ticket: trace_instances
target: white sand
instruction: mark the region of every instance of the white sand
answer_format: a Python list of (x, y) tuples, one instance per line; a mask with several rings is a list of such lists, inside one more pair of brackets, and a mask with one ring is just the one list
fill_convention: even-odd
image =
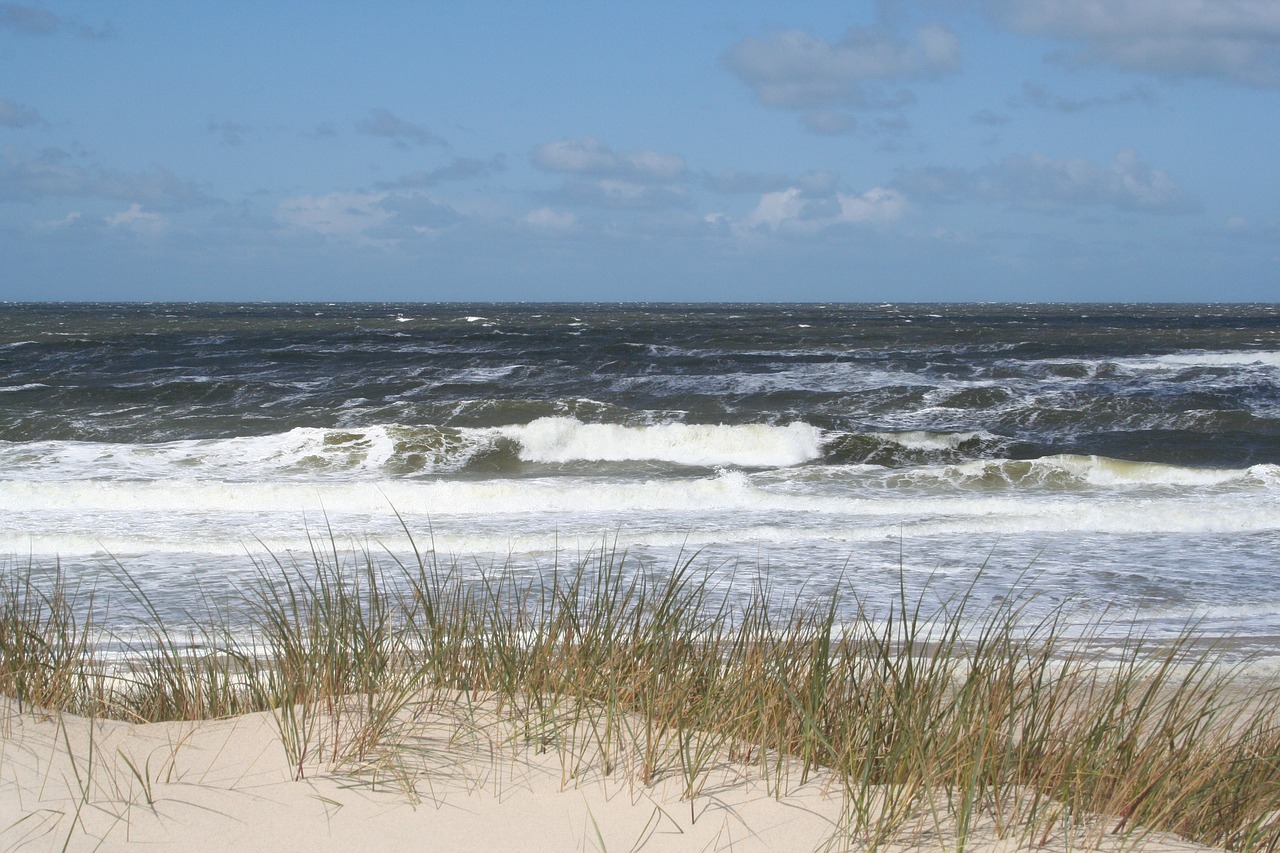
[[(726, 765), (719, 767), (690, 807), (680, 780), (670, 777), (651, 786), (640, 785), (632, 768), (619, 768), (603, 779), (597, 767), (573, 779), (571, 758), (552, 751), (540, 753), (470, 726), (462, 729), (440, 714), (421, 724), (403, 761), (405, 781), (374, 790), (367, 774), (335, 773), (323, 760), (309, 764), (305, 779), (295, 782), (273, 717), (264, 713), (215, 722), (138, 725), (65, 716), (18, 714), (12, 703), (0, 699), (0, 850), (294, 851), (622, 851), (801, 851), (860, 848), (838, 829), (844, 796), (817, 779), (800, 786), (794, 777), (785, 796), (775, 797), (757, 771)], [(1210, 849), (1155, 835), (1141, 849), (1162, 853)], [(999, 840), (988, 834), (969, 843), (973, 851), (1019, 850), (1016, 840)], [(952, 845), (925, 825), (920, 849), (947, 849)], [(1114, 839), (1105, 836), (1100, 845), (1075, 843), (1074, 849), (1119, 849)], [(1046, 850), (1066, 850), (1059, 838)]]

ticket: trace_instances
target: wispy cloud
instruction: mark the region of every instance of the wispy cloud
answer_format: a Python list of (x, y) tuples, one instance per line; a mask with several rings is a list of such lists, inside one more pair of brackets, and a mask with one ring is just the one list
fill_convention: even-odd
[(462, 157), (456, 157), (448, 164), (429, 171), (420, 170), (408, 173), (395, 181), (380, 185), (386, 188), (404, 188), (431, 187), (443, 183), (473, 179), (503, 172), (505, 168), (505, 158), (500, 154), (486, 160)]
[(318, 235), (330, 243), (366, 247), (389, 247), (436, 234), (465, 220), (464, 216), (447, 203), (421, 192), (401, 193), (386, 191), (333, 192), (325, 195), (299, 195), (282, 200), (276, 207), (276, 219), (300, 232)]
[(838, 173), (826, 170), (811, 170), (797, 177), (776, 173), (762, 173), (729, 170), (714, 174), (704, 174), (703, 183), (707, 188), (719, 193), (732, 194), (740, 193), (759, 194), (783, 190), (795, 187), (810, 195), (828, 195), (836, 191), (840, 177)]
[(564, 233), (575, 230), (578, 224), (576, 216), (572, 212), (558, 211), (550, 207), (542, 207), (531, 211), (521, 220), (524, 224), (539, 231), (557, 233)]
[(1171, 77), (1213, 77), (1254, 86), (1280, 86), (1280, 4), (1270, 0), (990, 0), (989, 7), (996, 19), (1018, 33), (1049, 36), (1075, 45), (1074, 49), (1049, 57), (1070, 64), (1106, 64), (1125, 70)]
[(857, 121), (855, 117), (847, 112), (836, 110), (811, 110), (802, 114), (800, 118), (801, 124), (811, 131), (823, 135), (841, 135), (853, 132), (857, 126)]
[(567, 203), (620, 210), (652, 210), (686, 206), (689, 202), (688, 194), (683, 187), (645, 184), (614, 178), (603, 178), (595, 180), (567, 180), (562, 189), (550, 195), (554, 200)]
[(389, 212), (393, 215), (387, 222), (369, 232), (371, 236), (391, 238), (408, 238), (436, 233), (461, 221), (464, 217), (451, 206), (424, 193), (391, 194), (375, 205), (381, 210)]
[(933, 23), (918, 28), (911, 39), (903, 39), (886, 29), (852, 27), (834, 44), (803, 30), (779, 30), (764, 38), (749, 37), (732, 46), (722, 57), (723, 65), (750, 87), (761, 104), (773, 108), (804, 111), (803, 124), (816, 133), (844, 133), (852, 129), (851, 117), (832, 108), (897, 108), (914, 101), (914, 93), (892, 85), (903, 81), (926, 79), (956, 71), (960, 66), (960, 41), (949, 29)]
[(762, 195), (756, 207), (742, 224), (748, 228), (766, 228), (772, 231), (785, 231), (793, 233), (812, 233), (825, 230), (837, 225), (882, 223), (898, 219), (904, 214), (906, 207), (905, 198), (897, 190), (877, 187), (860, 194), (837, 192), (825, 197), (814, 197), (796, 186), (785, 190)]
[(84, 165), (67, 152), (58, 148), (47, 148), (36, 156), (28, 156), (11, 146), (6, 149), (0, 162), (0, 200), (31, 201), (44, 197), (101, 198), (135, 202), (152, 208), (178, 210), (209, 204), (215, 201), (194, 183), (182, 180), (166, 169), (154, 168), (147, 172), (136, 173), (108, 170), (94, 164)]
[(1106, 165), (1091, 163), (1081, 158), (1055, 159), (1038, 154), (1008, 156), (1000, 164), (973, 170), (940, 167), (902, 172), (892, 185), (914, 197), (942, 200), (963, 200), (970, 199), (1005, 202), (1029, 210), (1055, 211), (1084, 206), (1105, 206), (1120, 210), (1168, 214), (1190, 213), (1199, 209), (1199, 203), (1193, 195), (1179, 186), (1166, 172), (1150, 167), (1133, 150), (1122, 150)]
[(0, 126), (4, 126), (17, 128), (45, 124), (44, 120), (36, 110), (7, 99), (0, 98)]
[(217, 121), (210, 119), (206, 124), (205, 130), (216, 137), (222, 145), (237, 146), (243, 143), (246, 135), (253, 130), (249, 126), (229, 120)]
[(705, 217), (706, 222), (726, 233), (751, 234), (767, 233), (795, 236), (816, 236), (838, 227), (887, 223), (902, 218), (907, 208), (905, 196), (895, 188), (875, 187), (859, 194), (841, 187), (839, 173), (816, 169), (790, 180), (782, 175), (728, 172), (706, 178), (705, 183), (711, 188), (724, 193), (755, 192), (759, 197), (754, 207), (745, 217), (737, 218), (718, 212)]
[(586, 137), (582, 139), (559, 140), (538, 145), (533, 154), (533, 163), (543, 170), (565, 174), (620, 179), (639, 182), (672, 182), (686, 179), (689, 174), (684, 158), (677, 155), (643, 149), (630, 152), (617, 152), (596, 138)]
[(690, 202), (687, 190), (679, 184), (695, 179), (682, 156), (645, 149), (618, 152), (596, 138), (586, 137), (581, 139), (558, 140), (541, 144), (533, 151), (532, 162), (538, 169), (566, 176), (563, 185), (555, 192), (538, 194), (556, 206), (585, 206), (618, 210), (654, 210), (687, 206)]
[(42, 8), (18, 4), (0, 3), (0, 29), (6, 29), (26, 36), (49, 36), (64, 33), (92, 40), (112, 38), (117, 34), (113, 24), (106, 23), (98, 27), (88, 26), (72, 18), (61, 16)]
[(1007, 114), (999, 113), (990, 109), (981, 109), (974, 113), (970, 119), (972, 123), (989, 127), (998, 127), (1009, 123), (1011, 119)]
[(1008, 105), (1012, 108), (1031, 107), (1049, 111), (1064, 113), (1076, 113), (1095, 108), (1120, 106), (1138, 103), (1153, 104), (1157, 99), (1154, 92), (1145, 86), (1135, 86), (1112, 95), (1075, 98), (1052, 93), (1043, 86), (1029, 82), (1025, 82), (1021, 94), (1009, 99)]
[(388, 139), (400, 147), (407, 147), (411, 143), (421, 146), (430, 145), (447, 145), (446, 141), (425, 127), (401, 119), (388, 110), (379, 108), (370, 111), (366, 118), (357, 123), (356, 130), (361, 133)]
[(366, 233), (381, 226), (395, 215), (380, 204), (389, 196), (387, 192), (344, 192), (321, 195), (299, 195), (282, 200), (277, 207), (277, 216), (280, 221), (306, 232), (313, 232), (335, 242), (359, 245), (372, 245), (382, 242)]
[(130, 232), (142, 237), (157, 237), (167, 229), (168, 223), (165, 217), (155, 212), (143, 210), (140, 204), (134, 203), (126, 210), (107, 216), (104, 221), (109, 228)]

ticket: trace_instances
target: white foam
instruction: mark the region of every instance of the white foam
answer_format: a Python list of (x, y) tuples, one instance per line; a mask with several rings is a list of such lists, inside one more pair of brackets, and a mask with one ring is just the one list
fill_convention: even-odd
[(618, 381), (618, 387), (643, 389), (654, 388), (663, 393), (722, 395), (784, 393), (811, 391), (830, 393), (848, 393), (900, 386), (931, 386), (936, 381), (913, 372), (842, 362), (800, 365), (763, 372), (738, 372), (710, 375), (703, 374), (645, 375), (626, 377)]
[(18, 443), (0, 442), (0, 469), (11, 479), (101, 479), (124, 478), (157, 480), (215, 478), (236, 481), (312, 477), (321, 472), (327, 476), (378, 477), (404, 453), (413, 455), (424, 472), (458, 470), (498, 434), (493, 430), (455, 430), (430, 435), (430, 428), (414, 428), (391, 424), (348, 429), (296, 428), (285, 433), (260, 436), (134, 444), (69, 441)]
[(739, 473), (731, 471), (717, 477), (607, 483), (546, 478), (419, 482), (400, 480), (374, 482), (356, 481), (299, 482), (159, 481), (9, 481), (0, 492), (0, 509), (10, 513), (30, 512), (139, 513), (240, 513), (307, 512), (325, 508), (344, 513), (383, 514), (395, 510), (413, 514), (470, 515), (610, 511), (708, 511), (773, 505), (779, 509), (795, 505), (795, 498), (779, 495), (775, 500)]
[(586, 424), (573, 418), (552, 417), (538, 419), (528, 424), (502, 428), (503, 434), (520, 444), (522, 458), (530, 462), (559, 463), (574, 461), (658, 461), (695, 466), (779, 467), (802, 464), (820, 458), (823, 436), (819, 429), (801, 422), (784, 426), (754, 425), (694, 425), (673, 423), (647, 426), (625, 426), (610, 424)]
[(487, 384), (503, 379), (520, 369), (523, 365), (512, 364), (492, 367), (473, 367), (443, 372), (430, 383), (432, 387), (451, 384)]
[(10, 481), (0, 491), (3, 531), (36, 534), (54, 524), (100, 532), (114, 524), (144, 532), (151, 529), (179, 530), (196, 522), (251, 527), (272, 516), (286, 530), (307, 512), (366, 519), (393, 518), (393, 509), (408, 517), (471, 519), (467, 523), (522, 529), (527, 523), (553, 530), (558, 525), (632, 525), (641, 517), (671, 529), (751, 527), (764, 519), (799, 530), (813, 526), (837, 536), (865, 526), (903, 525), (943, 532), (1091, 531), (1125, 533), (1280, 531), (1280, 506), (1274, 493), (1173, 494), (1162, 497), (1091, 496), (1084, 501), (1070, 492), (1027, 491), (951, 493), (880, 490), (842, 491), (828, 483), (810, 489), (768, 488), (739, 470), (708, 477), (609, 482), (580, 478), (408, 481), (244, 482)]
[(1160, 463), (1127, 461), (1100, 456), (1058, 455), (1036, 461), (1042, 465), (1058, 466), (1091, 484), (1103, 486), (1133, 484), (1148, 485), (1211, 486), (1241, 481), (1251, 476), (1251, 469), (1222, 469), (1196, 468)]
[(1259, 485), (1271, 487), (1280, 485), (1280, 466), (1262, 464), (1245, 469), (1195, 468), (1161, 463), (1128, 461), (1095, 455), (1060, 454), (1029, 460), (980, 460), (906, 472), (889, 472), (889, 476), (912, 481), (935, 480), (947, 481), (959, 485), (981, 480), (987, 484), (1002, 482), (1017, 488), (1072, 483), (1109, 489), (1123, 489), (1129, 487), (1178, 487), (1197, 488), (1230, 485)]
[[(1247, 350), (1243, 351), (1202, 351), (1177, 353), (1155, 357), (1151, 360), (1155, 365), (1178, 368), (1207, 366), (1212, 367), (1261, 366), (1280, 369), (1280, 351)], [(1140, 361), (1135, 364), (1145, 364)]]
[(1271, 489), (1280, 489), (1280, 465), (1270, 464), (1258, 464), (1250, 467), (1247, 471), (1249, 476), (1262, 483)]
[[(1135, 371), (1160, 372), (1182, 370), (1190, 368), (1257, 368), (1280, 369), (1280, 351), (1270, 350), (1223, 350), (1219, 351), (1188, 351), (1159, 355), (1120, 358), (1082, 362), (1095, 365), (1109, 364), (1124, 370)], [(1081, 360), (1067, 359), (1045, 359), (1044, 364), (1080, 364)]]
[(998, 437), (985, 431), (978, 431), (949, 433), (916, 430), (910, 431), (868, 433), (869, 436), (892, 442), (909, 449), (930, 450), (954, 450), (962, 444), (974, 440), (994, 440)]

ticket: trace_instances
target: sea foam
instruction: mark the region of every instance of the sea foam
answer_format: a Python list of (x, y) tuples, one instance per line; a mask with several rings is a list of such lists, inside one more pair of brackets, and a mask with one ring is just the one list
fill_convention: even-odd
[(526, 425), (503, 428), (500, 432), (520, 444), (520, 456), (527, 461), (549, 463), (579, 461), (657, 461), (693, 466), (781, 467), (801, 464), (821, 458), (823, 439), (822, 431), (800, 421), (787, 426), (751, 425), (695, 425), (675, 423), (645, 426), (626, 426), (610, 424), (586, 424), (571, 418), (540, 418)]

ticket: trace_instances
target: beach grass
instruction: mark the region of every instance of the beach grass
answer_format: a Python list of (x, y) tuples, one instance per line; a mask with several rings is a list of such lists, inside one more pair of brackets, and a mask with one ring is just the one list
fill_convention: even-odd
[[(598, 776), (642, 788), (675, 779), (694, 819), (706, 784), (728, 765), (751, 771), (778, 797), (794, 786), (819, 779), (845, 803), (835, 845), (869, 850), (906, 839), (932, 838), (942, 848), (962, 850), (979, 828), (1033, 847), (1059, 837), (1115, 836), (1136, 842), (1157, 830), (1232, 851), (1280, 849), (1280, 692), (1189, 632), (1178, 640), (1155, 642), (1134, 629), (1117, 642), (1098, 620), (1082, 628), (1065, 607), (1032, 617), (1024, 594), (982, 608), (965, 597), (933, 606), (924, 595), (861, 608), (849, 582), (826, 598), (780, 600), (762, 579), (746, 598), (730, 598), (690, 556), (658, 573), (607, 547), (527, 582), (498, 566), (484, 572), (422, 552), (407, 560), (368, 548), (340, 549), (332, 536), (303, 560), (269, 558), (234, 601), (207, 603), (180, 628), (171, 628), (123, 565), (114, 568), (142, 615), (126, 641), (104, 628), (91, 593), (31, 564), (4, 565), (0, 594), (0, 691), (26, 709), (141, 722), (213, 719), (260, 711), (273, 714), (293, 774), (346, 773), (357, 784), (391, 788), (414, 800), (429, 786), (428, 757), (414, 727), (426, 714), (448, 709), (460, 738), (482, 735), (493, 743), (557, 754), (565, 787)], [(151, 770), (131, 769), (143, 785)]]

